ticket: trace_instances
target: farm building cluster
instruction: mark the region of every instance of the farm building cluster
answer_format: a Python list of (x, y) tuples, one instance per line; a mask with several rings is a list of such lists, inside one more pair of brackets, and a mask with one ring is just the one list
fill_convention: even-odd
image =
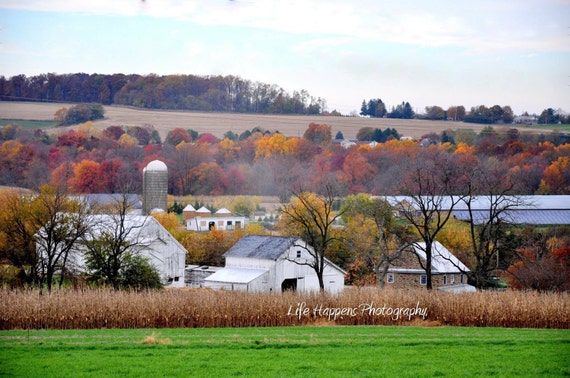
[[(155, 159), (143, 169), (143, 198), (141, 203), (136, 194), (125, 197), (133, 204), (134, 214), (127, 215), (126, 220), (134, 231), (128, 238), (136, 239), (139, 252), (157, 269), (164, 285), (174, 287), (201, 287), (217, 289), (263, 292), (281, 292), (287, 290), (306, 292), (319, 290), (319, 280), (313, 268), (314, 254), (312, 247), (299, 238), (276, 236), (246, 235), (224, 254), (225, 267), (185, 265), (186, 249), (157, 221), (148, 215), (156, 211), (166, 211), (168, 176), (167, 165)], [(520, 204), (501, 214), (503, 221), (533, 224), (570, 224), (570, 196), (530, 196), (516, 199)], [(475, 291), (474, 287), (467, 284), (466, 274), (470, 270), (439, 242), (432, 244), (432, 267), (433, 287), (443, 291), (458, 292)], [(386, 284), (398, 288), (420, 287), (426, 284), (426, 274), (420, 263), (425, 260), (425, 244), (415, 242), (390, 266), (384, 279)], [(243, 229), (250, 220), (246, 217), (234, 214), (224, 208), (213, 213), (205, 207), (196, 209), (189, 204), (183, 211), (183, 218), (186, 229), (191, 231), (228, 230)], [(346, 272), (328, 260), (324, 259), (323, 283), (326, 291), (336, 293), (344, 289)], [(469, 210), (475, 215), (475, 219), (483, 222), (489, 213), (489, 199), (476, 197), (470, 210), (460, 205), (453, 209), (454, 217), (466, 221)], [(110, 215), (92, 216), (93, 229), (91, 237), (96, 238), (98, 233), (109, 232), (116, 226), (115, 219)], [(417, 211), (409, 197), (384, 197), (393, 205), (397, 204), (401, 211)], [(86, 201), (93, 206), (110, 203), (117, 195), (85, 195)], [(82, 258), (82, 247), (79, 243), (75, 249), (78, 257), (77, 266), (84, 269)]]

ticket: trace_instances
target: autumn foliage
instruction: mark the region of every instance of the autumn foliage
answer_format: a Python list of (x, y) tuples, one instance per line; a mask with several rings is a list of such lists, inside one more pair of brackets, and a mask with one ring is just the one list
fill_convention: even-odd
[(333, 130), (326, 124), (309, 124), (303, 137), (288, 137), (278, 132), (269, 132), (258, 127), (239, 135), (229, 132), (221, 140), (211, 134), (197, 135), (194, 141), (192, 131), (179, 128), (171, 130), (162, 144), (152, 127), (128, 127), (112, 126), (100, 131), (91, 121), (78, 126), (75, 130), (61, 131), (48, 134), (42, 131), (33, 132), (9, 125), (0, 128), (0, 185), (37, 188), (46, 183), (65, 185), (75, 193), (117, 192), (126, 183), (135, 192), (141, 192), (142, 178), (141, 171), (145, 164), (154, 159), (164, 160), (169, 169), (169, 193), (176, 195), (199, 194), (222, 194), (279, 195), (286, 188), (302, 185), (308, 190), (316, 191), (324, 182), (335, 180), (341, 184), (341, 195), (364, 192), (374, 194), (398, 194), (409, 162), (428, 159), (435, 154), (459, 156), (455, 163), (467, 167), (474, 161), (485, 161), (491, 159), (505, 171), (512, 182), (517, 182), (516, 194), (566, 194), (570, 192), (570, 146), (557, 134), (539, 136), (488, 127), (479, 134), (447, 130), (443, 136), (433, 135), (423, 141), (392, 139), (374, 146), (363, 143), (346, 149), (331, 140)]

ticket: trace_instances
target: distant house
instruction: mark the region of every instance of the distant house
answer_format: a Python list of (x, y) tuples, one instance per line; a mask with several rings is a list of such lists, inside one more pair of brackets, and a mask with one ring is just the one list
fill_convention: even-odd
[[(124, 219), (124, 226), (127, 241), (135, 245), (130, 252), (145, 257), (158, 272), (164, 285), (170, 287), (184, 287), (184, 275), (185, 261), (187, 250), (154, 218), (149, 216), (135, 215), (126, 215)], [(87, 240), (95, 240), (104, 233), (116, 234), (119, 226), (117, 217), (112, 215), (101, 214), (89, 216), (87, 220), (90, 225), (90, 231), (86, 237)], [(86, 271), (84, 254), (86, 246), (79, 240), (70, 252), (71, 261), (79, 271)], [(38, 254), (42, 254), (42, 247), (38, 245)]]
[(345, 139), (341, 141), (340, 140), (340, 144), (344, 149), (348, 149), (353, 146), (357, 145), (357, 141), (353, 139)]
[[(441, 291), (460, 292), (472, 292), (476, 291), (475, 287), (467, 284), (467, 276), (464, 272), (469, 272), (468, 268), (447, 249), (440, 243), (435, 241), (432, 246), (432, 287)], [(425, 287), (427, 280), (427, 276), (425, 271), (421, 266), (418, 259), (421, 259), (425, 264), (426, 258), (425, 251), (425, 243), (414, 243), (412, 247), (403, 252), (401, 257), (395, 261), (389, 269), (385, 279), (386, 284), (395, 288), (416, 288)]]
[(210, 210), (205, 207), (202, 207), (197, 210), (191, 205), (187, 205), (183, 210), (183, 218), (187, 230), (196, 231), (207, 231), (212, 229), (223, 230), (228, 230), (243, 229), (247, 223), (247, 218), (243, 216), (233, 216), (230, 211), (224, 208), (218, 210), (213, 216)]
[(513, 119), (513, 124), (518, 124), (533, 125), (538, 123), (538, 117), (534, 115), (530, 115), (532, 116), (518, 116)]
[[(260, 292), (282, 292), (288, 290), (295, 290), (301, 292), (310, 292), (319, 290), (318, 278), (314, 270), (305, 264), (314, 260), (307, 249), (312, 248), (299, 238), (274, 236), (246, 235), (224, 254), (226, 266), (205, 279), (204, 287), (219, 289)], [(332, 293), (340, 292), (343, 288), (345, 272), (328, 260), (325, 260), (324, 279), (325, 290)]]

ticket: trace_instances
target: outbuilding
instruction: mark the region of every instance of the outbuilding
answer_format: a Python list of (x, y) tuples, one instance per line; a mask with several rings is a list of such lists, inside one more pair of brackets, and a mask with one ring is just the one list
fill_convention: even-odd
[[(454, 292), (472, 292), (477, 291), (475, 287), (468, 284), (466, 274), (470, 271), (463, 263), (438, 241), (435, 241), (432, 245), (432, 260), (431, 264), (432, 284), (433, 288), (441, 291)], [(426, 244), (418, 242), (414, 244), (403, 252), (401, 256), (392, 263), (385, 278), (385, 283), (390, 286), (396, 288), (416, 288), (425, 287), (427, 280), (426, 272), (419, 263), (419, 259), (425, 263), (426, 259), (425, 248)]]
[[(224, 254), (225, 260), (225, 267), (206, 278), (204, 286), (217, 289), (263, 292), (281, 292), (289, 290), (303, 292), (313, 292), (319, 290), (319, 282), (315, 271), (309, 264), (314, 261), (312, 248), (299, 238), (290, 237), (253, 235), (246, 235)], [(340, 292), (344, 287), (345, 272), (326, 258), (323, 277), (325, 291), (332, 293)]]

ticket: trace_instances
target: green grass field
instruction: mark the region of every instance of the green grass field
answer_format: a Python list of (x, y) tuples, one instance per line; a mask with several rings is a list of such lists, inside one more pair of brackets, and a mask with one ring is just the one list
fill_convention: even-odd
[(312, 377), (425, 376), (570, 376), (570, 330), (438, 327), (434, 328), (412, 327), (395, 327), (333, 326), (325, 327), (175, 329), (150, 330), (146, 329), (125, 330), (9, 331), (0, 332), (0, 377), (135, 377), (146, 376), (179, 377), (183, 376), (202, 377), (246, 376), (257, 377)]
[(6, 119), (0, 119), (0, 127), (8, 125), (19, 126), (23, 128), (32, 129), (38, 129), (48, 127), (56, 126), (57, 122), (53, 121), (37, 120), (28, 120)]
[[(562, 132), (570, 132), (570, 124), (556, 124), (552, 125), (552, 124), (547, 125), (539, 124), (535, 124), (537, 125), (532, 125), (532, 128), (540, 129), (544, 129), (545, 131), (549, 131), (556, 130)], [(520, 128), (520, 130), (524, 130), (524, 128)], [(518, 129), (518, 124), (517, 127)]]

